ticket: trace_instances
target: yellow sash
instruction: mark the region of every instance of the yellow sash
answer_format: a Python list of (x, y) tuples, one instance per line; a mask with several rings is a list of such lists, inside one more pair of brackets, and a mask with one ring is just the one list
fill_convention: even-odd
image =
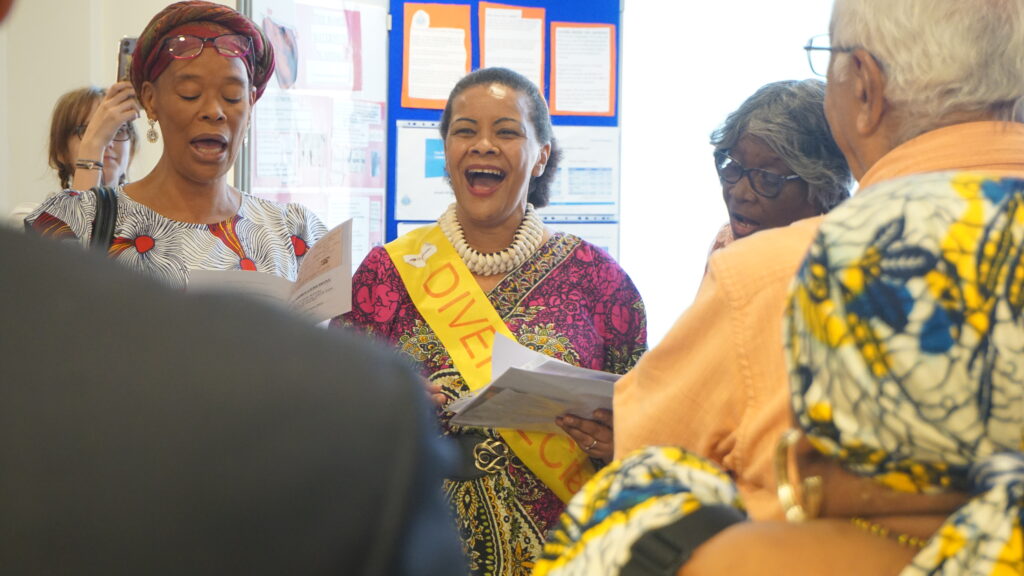
[[(435, 332), (470, 389), (475, 391), (489, 383), (491, 378), (491, 353), (495, 334), (499, 333), (516, 340), (437, 224), (419, 228), (389, 243), (385, 247), (417, 309)], [(562, 500), (567, 502), (595, 472), (589, 458), (566, 434), (541, 433), (499, 428), (498, 433), (525, 465)]]

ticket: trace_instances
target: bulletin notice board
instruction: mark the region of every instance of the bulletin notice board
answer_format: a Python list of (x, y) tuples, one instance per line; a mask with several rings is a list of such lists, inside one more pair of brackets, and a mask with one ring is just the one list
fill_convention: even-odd
[(552, 229), (574, 233), (618, 256), (620, 135), (619, 124), (621, 0), (524, 0), (516, 2), (487, 2), (476, 0), (454, 0), (446, 2), (407, 2), (390, 0), (389, 67), (387, 129), (387, 241), (415, 227), (435, 220), (453, 199), (444, 171), (444, 151), (437, 125), (448, 91), (465, 72), (487, 65), (508, 65), (539, 84), (551, 107), (555, 136), (564, 154), (553, 188), (550, 204), (539, 213)]
[(253, 110), (251, 133), (243, 154), (240, 187), (257, 196), (280, 202), (297, 202), (311, 209), (329, 229), (352, 218), (352, 260), (357, 266), (373, 246), (385, 243), (387, 165), (388, 61), (388, 0), (247, 0), (238, 7), (260, 25), (275, 50), (275, 73), (262, 97)]

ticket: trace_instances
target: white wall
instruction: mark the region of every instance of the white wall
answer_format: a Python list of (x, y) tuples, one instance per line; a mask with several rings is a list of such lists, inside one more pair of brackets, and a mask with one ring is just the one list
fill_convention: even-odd
[[(0, 221), (4, 220), (3, 215), (9, 213), (9, 208), (7, 200), (8, 191), (11, 187), (12, 181), (10, 177), (10, 158), (11, 150), (8, 125), (8, 106), (0, 104)], [(0, 97), (4, 98), (3, 102), (8, 102), (7, 60), (9, 52), (7, 24), (0, 23)]]
[(719, 3), (678, 1), (626, 0), (623, 14), (621, 123), (622, 127), (622, 210), (620, 234), (620, 260), (639, 288), (647, 306), (650, 340), (657, 343), (693, 298), (703, 274), (706, 254), (716, 231), (727, 219), (708, 141), (711, 131), (760, 86), (771, 81), (812, 77), (803, 48), (810, 36), (827, 32), (832, 3), (824, 0), (737, 0)]
[[(171, 2), (167, 0), (15, 0), (12, 11), (0, 29), (0, 126), (0, 216), (6, 215), (20, 202), (39, 201), (60, 187), (55, 172), (47, 166), (47, 139), (53, 104), (63, 92), (91, 84), (108, 87), (115, 79), (117, 44), (123, 35), (137, 36), (153, 16)], [(139, 177), (147, 173), (159, 157), (161, 145), (151, 145), (143, 140), (129, 174)], [(142, 119), (135, 124), (141, 135), (145, 133), (146, 123)], [(234, 0), (220, 2), (234, 7)]]

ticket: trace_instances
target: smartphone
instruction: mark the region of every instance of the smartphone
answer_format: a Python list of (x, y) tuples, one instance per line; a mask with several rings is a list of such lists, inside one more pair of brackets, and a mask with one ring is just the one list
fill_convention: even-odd
[(130, 80), (132, 60), (138, 38), (125, 36), (119, 42), (118, 49), (117, 72), (117, 82)]

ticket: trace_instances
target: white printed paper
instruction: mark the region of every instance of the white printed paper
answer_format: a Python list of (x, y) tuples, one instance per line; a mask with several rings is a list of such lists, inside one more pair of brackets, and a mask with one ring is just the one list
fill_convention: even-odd
[(569, 413), (589, 418), (595, 409), (611, 410), (614, 384), (620, 376), (574, 366), (531, 350), (499, 334), (495, 336), (492, 358), (492, 382), (470, 397), (465, 397), (451, 404), (448, 409), (456, 414), (451, 421), (455, 425), (495, 428), (509, 428), (548, 432), (561, 432), (554, 422), (556, 417)]
[(557, 60), (554, 66), (556, 76), (553, 86), (556, 92), (554, 96), (558, 111), (562, 113), (572, 112), (601, 114), (610, 112), (611, 92), (611, 51), (614, 39), (610, 28), (602, 27), (561, 27), (555, 29), (553, 41), (557, 45), (554, 51)]
[(487, 8), (484, 13), (486, 36), (483, 40), (485, 62), (481, 62), (481, 67), (503, 67), (511, 69), (526, 77), (537, 86), (544, 86), (542, 75), (544, 58), (543, 45), (543, 20), (536, 18), (522, 18), (523, 11), (518, 9), (498, 8)]
[(413, 98), (446, 100), (452, 88), (459, 79), (466, 74), (467, 55), (465, 45), (465, 31), (458, 28), (430, 28), (429, 14), (421, 11), (414, 15), (409, 37), (408, 95)]
[(193, 270), (189, 272), (188, 288), (189, 293), (210, 292), (227, 292), (245, 295), (269, 302), (284, 304), (316, 323), (322, 322), (347, 312), (351, 309), (352, 259), (351, 255), (352, 221), (347, 220), (329, 232), (313, 245), (302, 261), (295, 282), (267, 273), (238, 270)]

